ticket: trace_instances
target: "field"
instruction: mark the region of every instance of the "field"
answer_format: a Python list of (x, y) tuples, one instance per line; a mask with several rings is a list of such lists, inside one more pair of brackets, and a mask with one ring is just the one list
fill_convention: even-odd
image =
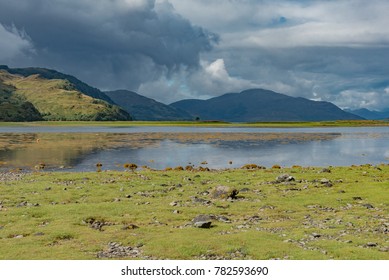
[(302, 167), (280, 168), (276, 166), (266, 169), (249, 164), (243, 168), (220, 170), (195, 169), (158, 171), (145, 169), (92, 172), (83, 173), (47, 172), (43, 170), (26, 174), (13, 171), (0, 173), (0, 259), (14, 260), (25, 259), (229, 259), (349, 259), (371, 260), (389, 259), (389, 165), (337, 167)]

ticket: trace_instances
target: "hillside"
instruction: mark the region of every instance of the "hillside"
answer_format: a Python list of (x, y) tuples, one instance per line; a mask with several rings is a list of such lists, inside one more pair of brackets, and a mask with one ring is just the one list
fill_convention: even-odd
[(217, 120), (235, 122), (249, 122), (272, 121), (312, 121), (364, 119), (360, 117), (344, 111), (333, 104), (328, 102), (314, 101), (299, 97), (293, 97), (267, 90), (259, 89), (251, 89), (236, 93), (230, 93), (217, 97), (206, 100), (200, 100), (192, 99), (180, 101), (170, 104), (173, 107), (186, 111), (192, 115), (198, 117), (202, 120)]
[(0, 77), (0, 120), (5, 121), (37, 121), (42, 120), (42, 117), (38, 110), (29, 102), (25, 101), (18, 96), (13, 94), (14, 88), (11, 86), (4, 84)]
[(54, 79), (67, 80), (75, 87), (73, 88), (84, 94), (94, 98), (103, 100), (109, 103), (113, 104), (112, 100), (101, 91), (98, 89), (92, 87), (73, 76), (69, 75), (50, 69), (36, 67), (22, 68), (10, 68), (4, 65), (0, 65), (0, 70), (4, 70), (11, 74), (20, 75), (26, 77), (33, 75), (38, 75), (42, 78), (52, 80), (50, 79)]
[(1, 96), (0, 103), (1, 111), (0, 120), (5, 121), (14, 121), (51, 120), (130, 120), (131, 118), (129, 114), (119, 107), (103, 100), (97, 99), (85, 94), (69, 81), (65, 79), (47, 79), (38, 74), (27, 76), (13, 74), (4, 70), (0, 70)]
[(113, 100), (117, 104), (118, 104), (129, 113), (130, 113), (134, 120), (159, 121), (193, 120), (193, 118), (191, 115), (184, 111), (172, 107), (156, 101), (156, 100), (148, 98), (131, 91), (125, 90), (118, 90), (114, 91), (106, 92), (104, 93)]

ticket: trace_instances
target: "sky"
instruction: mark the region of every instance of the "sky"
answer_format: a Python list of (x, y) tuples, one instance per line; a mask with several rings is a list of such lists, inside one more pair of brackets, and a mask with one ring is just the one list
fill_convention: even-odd
[(134, 91), (167, 104), (183, 99), (192, 98), (206, 99), (230, 92), (238, 92), (251, 88), (263, 88), (290, 95), (331, 102), (342, 108), (352, 109), (363, 108), (378, 110), (389, 108), (389, 27), (389, 1), (383, 0), (288, 0), (49, 0), (0, 0), (0, 63), (13, 67), (45, 67), (73, 75), (94, 87), (104, 90), (126, 89)]

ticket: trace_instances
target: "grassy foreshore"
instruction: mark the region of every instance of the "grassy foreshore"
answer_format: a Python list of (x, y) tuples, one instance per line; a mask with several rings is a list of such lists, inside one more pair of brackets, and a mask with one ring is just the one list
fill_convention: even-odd
[[(94, 259), (98, 258), (135, 259), (388, 259), (389, 203), (389, 165), (373, 166), (361, 166), (320, 168), (308, 167), (253, 169), (162, 171), (143, 170), (139, 171), (108, 171), (83, 173), (41, 172), (22, 174), (12, 172), (0, 173), (0, 259)], [(239, 191), (237, 197), (215, 196), (215, 189), (219, 186), (224, 186), (231, 191), (235, 189)], [(208, 215), (211, 228), (197, 228), (192, 220), (199, 215)]]
[(389, 126), (389, 121), (385, 120), (379, 121), (381, 120), (348, 120), (346, 121), (335, 121), (301, 122), (267, 122), (245, 123), (234, 123), (215, 121), (103, 121), (50, 121), (28, 122), (0, 122), (0, 127), (3, 126), (101, 126), (116, 127), (139, 126), (191, 126), (220, 127), (340, 127), (385, 126)]

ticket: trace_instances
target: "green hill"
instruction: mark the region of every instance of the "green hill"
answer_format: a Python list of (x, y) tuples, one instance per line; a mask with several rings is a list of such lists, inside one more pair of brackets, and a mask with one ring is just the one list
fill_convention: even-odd
[(1, 86), (0, 97), (0, 105), (1, 109), (0, 120), (5, 121), (27, 121), (43, 119), (44, 120), (66, 120), (70, 121), (83, 120), (130, 120), (131, 118), (127, 112), (117, 106), (100, 99), (94, 98), (78, 89), (78, 86), (66, 79), (47, 79), (39, 74), (35, 74), (27, 76), (17, 74), (13, 74), (3, 69), (0, 72), (0, 82)]
[(259, 89), (251, 89), (236, 93), (230, 93), (217, 97), (206, 100), (199, 100), (193, 99), (180, 101), (170, 104), (170, 106), (186, 111), (202, 120), (217, 120), (235, 122), (289, 121), (317, 121), (340, 120), (359, 120), (364, 118), (345, 112), (330, 102), (314, 101), (299, 97), (293, 97), (267, 90)]
[(186, 112), (172, 107), (156, 101), (156, 100), (148, 98), (131, 91), (125, 90), (117, 90), (115, 91), (105, 92), (116, 104), (120, 104), (120, 106), (130, 113), (132, 117), (136, 120), (155, 121), (166, 121), (189, 120), (193, 120), (192, 116)]
[(69, 75), (50, 69), (36, 67), (20, 68), (10, 68), (5, 65), (0, 65), (0, 70), (4, 70), (11, 74), (20, 75), (26, 77), (38, 74), (41, 78), (48, 79), (54, 79), (67, 80), (73, 85), (75, 89), (81, 92), (86, 95), (90, 96), (94, 98), (103, 100), (109, 103), (113, 104), (112, 100), (100, 90), (96, 88), (92, 87), (73, 76)]
[(42, 120), (42, 117), (38, 110), (29, 102), (24, 100), (18, 96), (13, 94), (14, 88), (11, 86), (4, 84), (0, 78), (0, 120), (5, 121), (37, 121)]

